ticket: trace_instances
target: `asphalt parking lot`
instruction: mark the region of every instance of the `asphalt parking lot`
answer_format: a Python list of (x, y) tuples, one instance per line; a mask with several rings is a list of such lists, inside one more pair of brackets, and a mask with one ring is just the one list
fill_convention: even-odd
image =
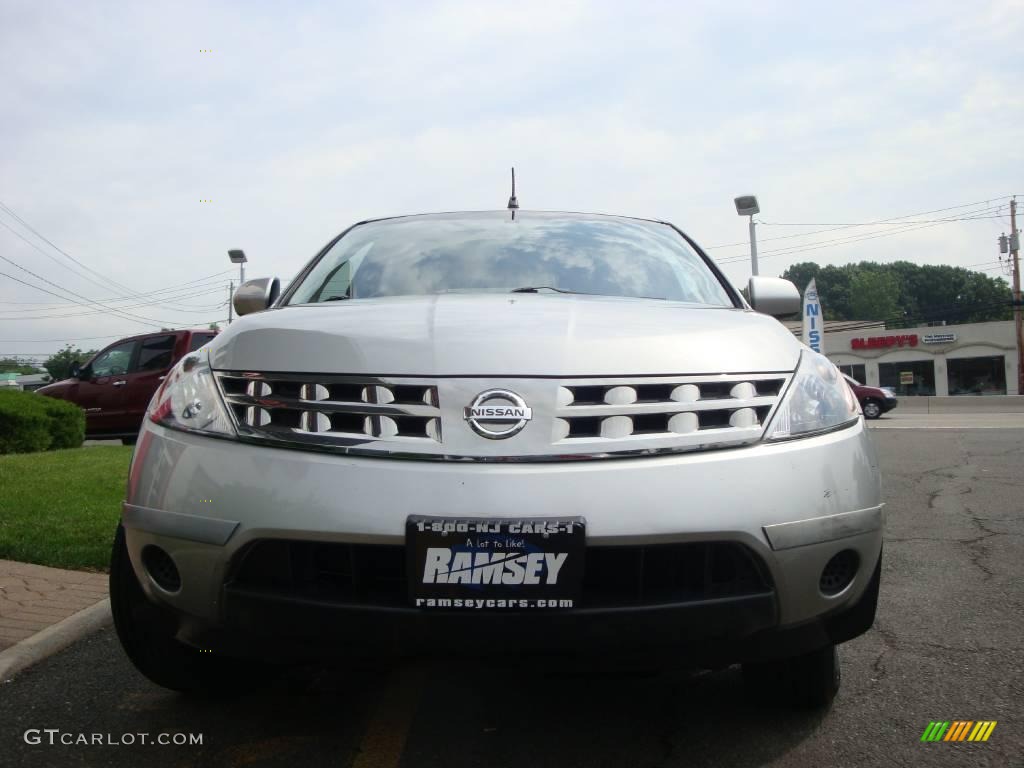
[[(158, 689), (133, 671), (108, 628), (0, 686), (0, 764), (15, 765), (214, 766), (625, 766), (1020, 765), (1024, 751), (1024, 639), (1024, 477), (1024, 429), (896, 428), (897, 422), (882, 420), (873, 432), (881, 455), (888, 507), (882, 592), (875, 629), (841, 648), (844, 682), (833, 709), (825, 715), (790, 712), (746, 699), (736, 668), (703, 673), (618, 666), (598, 670), (517, 660), (457, 664), (435, 661), (400, 665), (297, 670), (260, 693), (226, 700), (193, 700)], [(25, 743), (27, 729), (50, 729), (122, 740), (122, 734), (202, 733), (202, 746), (49, 745)], [(921, 743), (922, 732), (932, 720), (998, 720), (987, 743)]]

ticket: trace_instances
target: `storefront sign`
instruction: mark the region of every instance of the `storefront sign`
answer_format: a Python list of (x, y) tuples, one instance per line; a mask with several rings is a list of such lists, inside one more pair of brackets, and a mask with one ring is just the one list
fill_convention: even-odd
[(925, 334), (921, 336), (921, 342), (927, 344), (945, 344), (955, 342), (957, 338), (956, 333), (945, 333)]
[(904, 334), (902, 335), (893, 335), (862, 338), (855, 338), (851, 340), (851, 349), (876, 349), (894, 347), (916, 347), (918, 343), (919, 339), (917, 334)]
[(914, 384), (914, 376), (913, 372), (905, 371), (901, 371), (899, 375), (899, 380), (901, 385), (910, 385)]

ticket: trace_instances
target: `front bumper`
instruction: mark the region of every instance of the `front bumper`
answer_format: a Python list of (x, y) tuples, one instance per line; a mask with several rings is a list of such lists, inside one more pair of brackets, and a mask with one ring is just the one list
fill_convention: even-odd
[[(181, 616), (180, 638), (198, 645), (212, 641), (227, 644), (237, 635), (299, 636), (317, 634), (325, 621), (369, 637), (379, 630), (424, 644), (464, 625), (478, 628), (509, 620), (508, 614), (428, 615), (413, 609), (339, 606), (251, 593), (231, 585), (232, 570), (247, 545), (265, 539), (403, 545), (406, 516), (411, 514), (505, 518), (580, 515), (587, 519), (587, 546), (652, 545), (691, 542), (732, 542), (748, 548), (765, 567), (771, 591), (739, 600), (604, 611), (602, 615), (581, 610), (540, 617), (516, 614), (516, 622), (538, 628), (529, 635), (543, 642), (547, 632), (566, 630), (587, 642), (633, 635), (674, 644), (701, 636), (718, 643), (729, 637), (757, 637), (782, 630), (830, 638), (823, 623), (862, 604), (880, 559), (882, 518), (877, 460), (862, 421), (851, 428), (814, 438), (725, 450), (654, 457), (558, 463), (500, 465), (358, 458), (254, 446), (177, 432), (146, 423), (136, 448), (123, 517), (130, 557), (146, 594)], [(861, 564), (853, 581), (837, 595), (825, 596), (818, 587), (824, 564), (842, 550), (854, 550)], [(159, 588), (142, 565), (141, 551), (152, 543), (169, 553), (181, 574), (181, 589), (171, 593)]]

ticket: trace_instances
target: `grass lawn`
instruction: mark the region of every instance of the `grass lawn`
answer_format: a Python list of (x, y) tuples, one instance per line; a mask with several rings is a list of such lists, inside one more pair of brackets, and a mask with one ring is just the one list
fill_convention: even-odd
[(97, 446), (40, 453), (0, 455), (0, 558), (64, 568), (91, 570), (107, 570), (114, 532), (120, 516), (120, 505), (124, 498), (132, 448), (128, 446)]

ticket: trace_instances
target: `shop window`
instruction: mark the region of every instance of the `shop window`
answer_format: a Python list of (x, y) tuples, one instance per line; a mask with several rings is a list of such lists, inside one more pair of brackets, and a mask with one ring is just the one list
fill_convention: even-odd
[(888, 363), (879, 363), (879, 386), (892, 389), (897, 394), (903, 396), (935, 396), (935, 383), (934, 362), (930, 360)]
[(1003, 395), (1007, 393), (1005, 375), (1005, 361), (1003, 356), (982, 357), (947, 359), (948, 382), (950, 395)]
[(852, 364), (850, 365), (840, 365), (838, 366), (841, 372), (849, 376), (862, 384), (866, 384), (866, 369), (864, 364)]

